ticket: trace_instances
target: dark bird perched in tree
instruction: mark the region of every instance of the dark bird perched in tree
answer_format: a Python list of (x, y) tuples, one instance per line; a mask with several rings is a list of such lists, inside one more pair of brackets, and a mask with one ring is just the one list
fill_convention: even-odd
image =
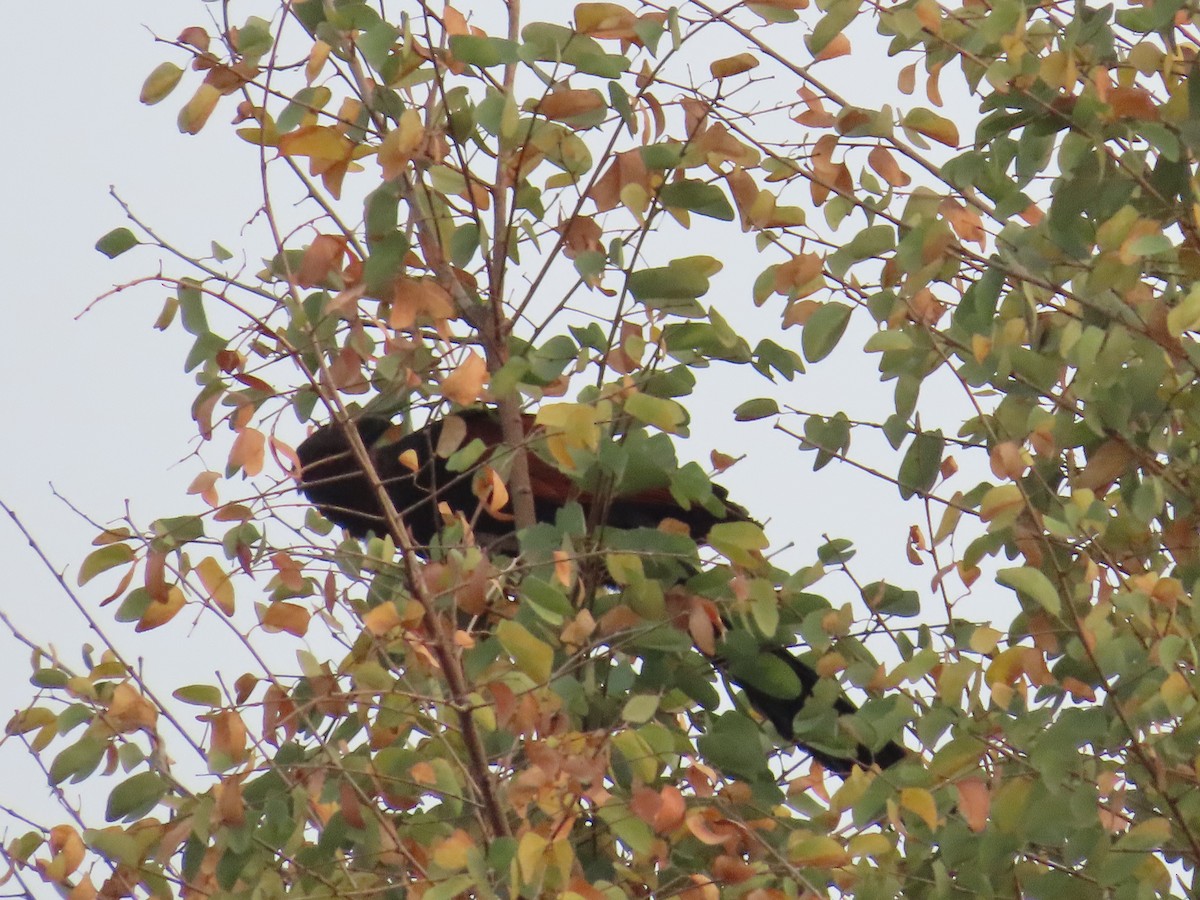
[[(448, 420), (440, 419), (406, 435), (390, 419), (367, 415), (354, 422), (378, 477), (418, 548), (428, 547), (448, 522), (444, 511), (465, 516), (481, 545), (513, 537), (512, 517), (493, 503), (487, 491), (477, 488), (475, 475), (503, 446), (502, 428), (491, 410), (476, 409), (458, 413), (452, 434), (446, 435)], [(554, 523), (557, 511), (572, 500), (579, 502), (602, 525), (619, 529), (656, 528), (669, 519), (682, 524), (697, 542), (704, 542), (710, 529), (720, 521), (751, 521), (745, 509), (728, 500), (726, 490), (714, 484), (708, 504), (683, 507), (666, 487), (652, 487), (601, 499), (581, 491), (573, 480), (534, 453), (527, 454), (537, 521)], [(301, 465), (299, 488), (326, 518), (360, 539), (371, 532), (386, 534), (386, 521), (374, 486), (358, 463), (341, 425), (333, 423), (320, 427), (296, 449)], [(799, 745), (830, 770), (845, 775), (855, 766), (867, 767), (874, 762), (885, 768), (905, 758), (906, 749), (892, 741), (875, 751), (858, 744), (853, 758), (832, 755), (812, 747), (795, 737), (794, 721), (821, 680), (817, 672), (783, 648), (770, 648), (766, 651), (785, 663), (800, 683), (798, 695), (778, 697), (729, 672), (756, 711), (769, 720), (782, 737)], [(446, 457), (477, 439), (484, 447), (474, 466), (465, 471), (451, 471)], [(852, 715), (858, 708), (843, 696), (832, 704), (839, 715)], [(532, 416), (523, 417), (527, 435), (536, 429)]]

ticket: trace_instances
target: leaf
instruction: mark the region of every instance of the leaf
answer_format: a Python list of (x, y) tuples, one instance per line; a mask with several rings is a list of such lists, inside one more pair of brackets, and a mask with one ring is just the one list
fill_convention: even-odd
[(89, 554), (82, 563), (77, 578), (77, 584), (81, 586), (85, 584), (97, 575), (105, 571), (133, 560), (135, 555), (133, 549), (126, 544), (118, 543), (103, 546)]
[(155, 772), (144, 772), (133, 776), (120, 784), (109, 795), (105, 815), (109, 822), (121, 819), (132, 821), (140, 818), (153, 809), (167, 793), (168, 789), (167, 783)]
[(308, 630), (311, 619), (311, 615), (307, 609), (296, 604), (280, 601), (269, 604), (265, 611), (260, 611), (260, 617), (264, 630), (270, 633), (286, 632), (300, 638), (304, 637)]
[(664, 187), (660, 193), (660, 200), (667, 208), (682, 208), (701, 215), (723, 221), (733, 221), (735, 213), (723, 191), (715, 185), (692, 179), (683, 179), (671, 183)]
[(687, 412), (681, 405), (670, 399), (656, 397), (640, 392), (634, 392), (626, 399), (624, 408), (627, 413), (639, 421), (671, 434), (679, 434), (687, 421)]
[(665, 308), (673, 306), (672, 301), (693, 300), (705, 294), (709, 288), (709, 276), (698, 266), (680, 265), (637, 270), (629, 275), (628, 288), (635, 299), (650, 306)]
[(220, 690), (215, 686), (203, 684), (195, 684), (182, 687), (174, 691), (172, 696), (181, 701), (192, 705), (210, 707), (220, 707), (223, 701)]
[(228, 459), (227, 468), (229, 473), (242, 470), (245, 475), (252, 477), (261, 473), (265, 458), (266, 438), (264, 434), (256, 428), (244, 427), (237, 435), (231, 448)]
[(752, 421), (778, 414), (780, 410), (777, 401), (772, 398), (756, 398), (739, 404), (734, 411), (735, 421)]
[(185, 605), (185, 595), (178, 585), (169, 585), (166, 598), (162, 601), (151, 599), (145, 607), (135, 628), (138, 633), (145, 632), (161, 626), (171, 621)]
[(936, 829), (938, 824), (938, 820), (936, 802), (932, 794), (926, 789), (914, 787), (900, 789), (900, 803), (902, 807), (911, 811), (918, 815), (931, 830)]
[(1000, 569), (997, 573), (996, 578), (997, 582), (1027, 596), (1052, 615), (1058, 616), (1062, 610), (1061, 598), (1058, 591), (1048, 577), (1040, 570), (1027, 566)]
[(486, 361), (472, 349), (464, 361), (448, 376), (443, 381), (441, 387), (443, 395), (453, 402), (465, 406), (473, 404), (482, 396), (488, 377)]
[(747, 51), (734, 56), (722, 58), (710, 63), (710, 72), (714, 78), (724, 78), (750, 71), (760, 65), (759, 60)]
[(822, 360), (831, 353), (843, 335), (848, 324), (852, 308), (839, 302), (829, 302), (819, 306), (804, 325), (801, 344), (805, 359), (812, 363)]
[(825, 868), (843, 866), (851, 861), (850, 855), (844, 846), (833, 837), (825, 835), (816, 835), (798, 840), (789, 850), (789, 860), (804, 866)]
[(1194, 329), (1200, 325), (1200, 283), (1192, 287), (1182, 301), (1177, 304), (1168, 312), (1166, 320), (1169, 333), (1174, 337), (1179, 338), (1186, 332)]
[(898, 487), (901, 498), (906, 500), (916, 495), (924, 496), (933, 486), (938, 477), (945, 443), (942, 433), (938, 431), (922, 432), (915, 437), (903, 459), (898, 474)]
[(924, 108), (917, 108), (909, 111), (904, 117), (901, 123), (903, 127), (916, 132), (955, 149), (959, 146), (959, 133), (957, 127), (953, 121)]
[(154, 105), (168, 96), (177, 85), (183, 73), (180, 67), (170, 62), (163, 62), (154, 69), (146, 79), (143, 84), (140, 95), (140, 102), (147, 105)]
[(458, 61), (471, 65), (487, 67), (519, 62), (518, 45), (512, 41), (501, 38), (469, 34), (451, 36), (449, 40), (450, 51)]
[(221, 94), (216, 87), (208, 83), (202, 83), (188, 102), (179, 112), (177, 122), (180, 132), (188, 134), (197, 134), (204, 126), (219, 101)]
[(659, 703), (659, 696), (652, 694), (634, 694), (625, 704), (622, 711), (622, 717), (625, 721), (635, 724), (643, 724), (653, 718), (658, 709)]
[(202, 560), (196, 567), (196, 572), (209, 596), (223, 613), (228, 616), (232, 615), (234, 611), (234, 590), (230, 574), (225, 572), (218, 561), (213, 557), (209, 556)]
[(131, 230), (124, 227), (119, 227), (107, 233), (96, 242), (95, 249), (111, 259), (122, 254), (140, 243)]
[(554, 655), (553, 648), (539, 639), (523, 625), (513, 620), (504, 620), (498, 626), (496, 632), (501, 645), (521, 671), (538, 683), (548, 682), (552, 671)]
[(708, 541), (712, 547), (736, 564), (754, 568), (761, 563), (761, 551), (769, 547), (769, 542), (761, 527), (753, 522), (719, 522), (713, 526), (708, 535)]

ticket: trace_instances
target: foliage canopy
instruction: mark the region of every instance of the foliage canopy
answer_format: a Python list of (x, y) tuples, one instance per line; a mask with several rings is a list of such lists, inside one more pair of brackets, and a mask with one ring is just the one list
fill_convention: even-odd
[[(110, 776), (105, 818), (31, 832), (8, 843), (13, 878), (43, 880), (73, 895), (210, 897), (748, 897), (1135, 897), (1189, 894), (1200, 857), (1200, 726), (1194, 598), (1200, 571), (1199, 225), (1195, 142), (1200, 149), (1197, 13), (1176, 0), (1130, 6), (919, 0), (869, 7), (849, 0), (575, 6), (569, 21), (523, 19), (515, 2), (476, 11), (343, 0), (294, 0), (268, 12), (184, 31), (141, 90), (148, 105), (183, 93), (178, 128), (193, 135), (226, 117), (264, 173), (263, 207), (253, 222), (271, 249), (189, 255), (136, 216), (98, 241), (101, 253), (154, 252), (177, 272), (148, 278), (172, 291), (154, 327), (186, 329), (198, 391), (191, 411), (204, 441), (231, 440), (225, 472), (200, 471), (191, 487), (208, 511), (112, 525), (79, 567), (80, 585), (107, 573), (118, 619), (141, 633), (169, 626), (181, 612), (230, 617), (232, 640), (301, 644), (298, 673), (247, 672), (228, 689), (176, 684), (170, 705), (113, 648), (81, 671), (48, 654), (34, 677), (39, 696), (7, 726), (44, 759), (52, 783)], [(711, 499), (709, 471), (675, 456), (691, 404), (727, 365), (759, 373), (763, 396), (738, 397), (737, 420), (777, 419), (820, 469), (835, 461), (868, 467), (920, 513), (907, 552), (931, 577), (862, 581), (855, 605), (830, 604), (820, 579), (851, 570), (851, 542), (830, 540), (797, 572), (773, 566), (762, 529), (747, 521), (716, 526), (709, 551), (672, 532), (594, 535), (577, 505), (552, 524), (533, 522), (525, 453), (540, 452), (583, 485), (663, 483), (683, 505)], [(479, 401), (497, 405), (514, 453), (481, 495), (516, 516), (520, 552), (485, 555), (454, 522), (424, 560), (398, 524), (366, 545), (339, 535), (311, 509), (300, 519), (289, 479), (297, 422), (342, 420), (364, 406), (417, 424)], [(914, 755), (894, 768), (835, 778), (772, 739), (739, 698), (726, 696), (706, 656), (737, 653), (752, 678), (780, 677), (757, 647), (798, 642), (828, 681), (795, 726), (834, 751), (903, 734)], [(894, 411), (879, 423), (856, 420), (835, 405), (801, 414), (790, 403), (804, 372), (856, 339), (894, 389)], [(821, 75), (847, 59), (875, 72), (883, 49), (903, 60), (893, 104), (853, 104)], [(868, 700), (842, 730), (832, 728), (835, 680)], [(979, 103), (973, 138), (941, 98), (944, 90)], [(863, 434), (882, 434), (896, 453), (881, 466), (858, 455)], [(778, 315), (774, 333), (752, 338), (744, 324), (751, 305)], [(552, 430), (545, 447), (523, 446), (521, 409)], [(183, 773), (167, 747), (202, 759), (207, 778)], [(982, 622), (965, 611), (972, 596), (1001, 614)], [(244, 478), (254, 487), (245, 500), (220, 499)], [(199, 708), (198, 729), (185, 722), (179, 704)]]

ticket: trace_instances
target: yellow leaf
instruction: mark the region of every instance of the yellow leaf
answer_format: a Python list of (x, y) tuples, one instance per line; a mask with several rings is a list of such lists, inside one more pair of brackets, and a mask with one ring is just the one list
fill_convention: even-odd
[(524, 626), (514, 620), (506, 620), (499, 623), (497, 630), (497, 636), (501, 645), (513, 660), (517, 667), (536, 682), (543, 683), (548, 681), (552, 670), (554, 654), (553, 648), (535, 636)]
[(144, 82), (139, 99), (143, 104), (150, 105), (156, 104), (170, 94), (177, 85), (184, 71), (173, 63), (165, 62), (155, 68)]
[(178, 128), (182, 133), (196, 134), (201, 130), (213, 111), (221, 95), (218, 89), (209, 83), (202, 83), (188, 102), (180, 111), (177, 120)]
[(843, 845), (830, 836), (822, 835), (805, 838), (799, 841), (790, 849), (789, 860), (802, 865), (825, 868), (845, 865), (850, 862), (851, 856)]
[(369, 633), (376, 636), (382, 636), (401, 624), (402, 620), (394, 603), (384, 602), (369, 611), (363, 616), (363, 625)]
[(588, 2), (578, 4), (574, 9), (575, 30), (579, 33), (601, 38), (609, 38), (633, 36), (633, 27), (637, 19), (632, 12), (615, 3), (601, 2)]
[(436, 843), (433, 849), (433, 859), (436, 864), (447, 871), (456, 871), (466, 868), (468, 852), (477, 846), (474, 841), (463, 829), (456, 829), (449, 837)]
[(915, 813), (926, 823), (931, 830), (937, 827), (938, 820), (936, 802), (933, 796), (929, 791), (922, 788), (902, 788), (900, 795), (900, 803), (902, 807)]
[(714, 61), (710, 64), (710, 72), (714, 78), (724, 78), (751, 70), (760, 64), (756, 57), (749, 53), (745, 52), (734, 56), (722, 58)]
[(403, 173), (424, 139), (425, 133), (419, 112), (415, 109), (409, 108), (403, 112), (396, 127), (387, 133), (379, 148), (377, 156), (385, 180), (391, 180)]
[(466, 359), (448, 376), (443, 381), (441, 386), (443, 395), (459, 405), (466, 406), (475, 403), (482, 396), (488, 376), (488, 371), (484, 359), (472, 349)]
[(220, 564), (215, 558), (210, 556), (201, 561), (196, 567), (198, 577), (211, 598), (225, 615), (230, 616), (234, 611), (234, 589), (229, 574), (224, 571)]
[(350, 159), (352, 144), (346, 137), (331, 126), (305, 126), (279, 138), (279, 150), (282, 155), (307, 157), (311, 160), (338, 161)]

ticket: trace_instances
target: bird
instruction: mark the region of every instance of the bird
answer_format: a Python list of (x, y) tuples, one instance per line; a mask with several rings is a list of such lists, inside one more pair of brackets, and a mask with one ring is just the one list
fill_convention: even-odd
[[(297, 448), (299, 489), (324, 517), (358, 539), (389, 531), (375, 487), (353, 452), (345, 429), (356, 428), (376, 473), (406, 527), (416, 552), (424, 552), (456, 513), (471, 523), (476, 541), (488, 547), (514, 536), (513, 516), (475, 480), (504, 448), (503, 430), (494, 409), (477, 407), (457, 412), (451, 447), (441, 447), (448, 420), (442, 417), (407, 433), (389, 417), (365, 414), (344, 424), (333, 421), (317, 428)], [(605, 497), (580, 490), (575, 481), (533, 451), (527, 455), (536, 521), (553, 524), (559, 510), (569, 501), (578, 501), (602, 526), (622, 529), (657, 528), (665, 522), (703, 544), (714, 525), (726, 521), (753, 521), (746, 509), (730, 500), (726, 489), (714, 483), (709, 503), (682, 505), (663, 484)], [(823, 679), (815, 670), (783, 647), (763, 648), (795, 673), (800, 693), (780, 698), (730, 671), (720, 656), (709, 657), (744, 693), (749, 705), (769, 721), (781, 738), (802, 748), (829, 770), (845, 777), (855, 768), (890, 767), (908, 756), (908, 750), (893, 740), (874, 750), (858, 743), (852, 757), (824, 752), (797, 737), (794, 721)], [(481, 448), (474, 467), (452, 472), (448, 455), (479, 440)], [(833, 710), (840, 716), (857, 712), (854, 702), (843, 696), (834, 699)], [(525, 436), (535, 438), (539, 430), (534, 415), (522, 414)]]

